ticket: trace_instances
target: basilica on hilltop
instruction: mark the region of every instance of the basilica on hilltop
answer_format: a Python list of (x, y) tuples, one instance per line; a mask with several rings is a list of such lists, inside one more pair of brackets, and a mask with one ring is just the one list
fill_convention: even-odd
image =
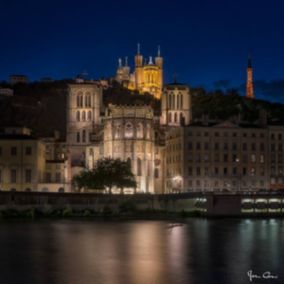
[(137, 49), (137, 53), (134, 58), (135, 67), (133, 73), (128, 63), (128, 58), (126, 57), (123, 65), (121, 57), (118, 61), (118, 66), (115, 79), (120, 83), (127, 88), (131, 90), (135, 90), (142, 94), (143, 93), (148, 93), (152, 94), (155, 98), (160, 99), (162, 95), (163, 83), (163, 58), (161, 57), (160, 46), (158, 49), (156, 57), (154, 59), (151, 55), (148, 59), (143, 57), (140, 51), (140, 44), (138, 44)]

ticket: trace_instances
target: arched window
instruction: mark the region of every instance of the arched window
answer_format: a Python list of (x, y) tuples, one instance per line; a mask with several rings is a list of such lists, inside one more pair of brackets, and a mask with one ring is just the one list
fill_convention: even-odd
[(80, 121), (80, 111), (77, 111), (76, 116), (76, 120), (79, 121)]
[(150, 124), (147, 124), (146, 133), (146, 138), (149, 139), (151, 138), (151, 128)]
[(86, 114), (84, 110), (82, 113), (82, 121), (85, 121), (86, 119)]
[(179, 118), (179, 122), (180, 124), (184, 124), (184, 120), (182, 112), (180, 112)]
[(77, 132), (77, 143), (80, 143), (80, 134), (81, 133)]
[(141, 138), (139, 139), (143, 138), (143, 127), (142, 123), (138, 123), (136, 131), (137, 131), (137, 138)]
[(83, 130), (82, 133), (82, 142), (85, 143), (86, 141), (86, 130)]
[(175, 109), (175, 101), (176, 97), (173, 93), (172, 98), (172, 109)]
[(180, 97), (180, 104), (182, 110), (183, 107), (183, 95), (181, 92)]
[(91, 121), (92, 119), (92, 115), (91, 111), (88, 111), (88, 121)]
[(142, 174), (142, 162), (140, 158), (138, 158), (137, 161), (137, 176), (141, 176)]
[(177, 113), (175, 111), (174, 117), (174, 121), (176, 124), (177, 120)]
[(180, 101), (179, 99), (180, 97), (179, 93), (176, 97), (177, 97), (177, 109), (181, 108), (180, 107), (180, 103), (179, 105)]
[(171, 124), (172, 120), (172, 113), (170, 111), (169, 116), (169, 121)]
[(80, 107), (83, 107), (83, 96), (80, 96)]
[(128, 138), (132, 138), (133, 136), (133, 126), (129, 121), (127, 124), (126, 122), (125, 129), (125, 137)]
[(114, 135), (116, 139), (120, 138), (121, 130), (121, 126), (120, 125), (116, 125), (115, 127), (115, 131)]
[(91, 96), (89, 94), (88, 99), (88, 106), (91, 107)]
[(78, 92), (77, 97), (77, 107), (82, 107), (82, 92)]

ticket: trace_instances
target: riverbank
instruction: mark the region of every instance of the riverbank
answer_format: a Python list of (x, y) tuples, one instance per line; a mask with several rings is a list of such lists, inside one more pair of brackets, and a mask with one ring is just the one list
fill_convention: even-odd
[(153, 210), (149, 209), (145, 210), (127, 209), (123, 208), (122, 210), (118, 211), (112, 211), (111, 208), (106, 207), (103, 211), (96, 211), (88, 209), (82, 210), (72, 210), (72, 208), (67, 206), (66, 208), (61, 209), (57, 209), (47, 208), (44, 210), (40, 210), (35, 208), (31, 208), (23, 210), (19, 210), (14, 208), (9, 208), (4, 210), (0, 210), (0, 219), (32, 219), (47, 218), (51, 219), (55, 218), (99, 218), (120, 219), (137, 219), (154, 220), (177, 219), (182, 219), (192, 217), (202, 217), (202, 214), (198, 211), (184, 212), (186, 211), (177, 212), (173, 212), (162, 210)]

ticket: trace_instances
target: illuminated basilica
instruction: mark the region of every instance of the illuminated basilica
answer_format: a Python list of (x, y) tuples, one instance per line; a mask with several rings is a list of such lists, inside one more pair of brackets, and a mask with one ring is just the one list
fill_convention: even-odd
[(143, 56), (140, 52), (140, 46), (138, 43), (137, 53), (134, 59), (135, 65), (134, 73), (133, 73), (128, 65), (128, 61), (126, 56), (124, 66), (121, 59), (119, 59), (119, 63), (115, 79), (126, 87), (131, 90), (136, 90), (140, 93), (148, 93), (152, 94), (155, 98), (160, 99), (162, 94), (163, 84), (163, 59), (160, 53), (160, 47), (158, 47), (157, 55), (154, 59), (150, 55), (149, 59), (143, 58)]

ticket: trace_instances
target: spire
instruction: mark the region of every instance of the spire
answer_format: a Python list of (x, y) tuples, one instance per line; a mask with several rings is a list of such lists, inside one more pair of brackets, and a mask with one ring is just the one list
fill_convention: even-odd
[(138, 43), (137, 46), (137, 55), (140, 55), (140, 43)]
[(129, 57), (125, 56), (125, 67), (129, 66), (128, 65), (128, 58)]
[(122, 67), (122, 59), (120, 58), (119, 57), (118, 62), (119, 67)]
[(248, 59), (247, 74), (246, 91), (246, 97), (252, 99), (254, 99), (255, 98), (254, 93), (253, 76), (252, 60), (250, 55), (249, 54)]
[(152, 56), (150, 56), (149, 59), (149, 65), (153, 64)]
[(158, 45), (158, 49), (157, 56), (160, 57), (161, 53), (160, 49), (160, 45)]

